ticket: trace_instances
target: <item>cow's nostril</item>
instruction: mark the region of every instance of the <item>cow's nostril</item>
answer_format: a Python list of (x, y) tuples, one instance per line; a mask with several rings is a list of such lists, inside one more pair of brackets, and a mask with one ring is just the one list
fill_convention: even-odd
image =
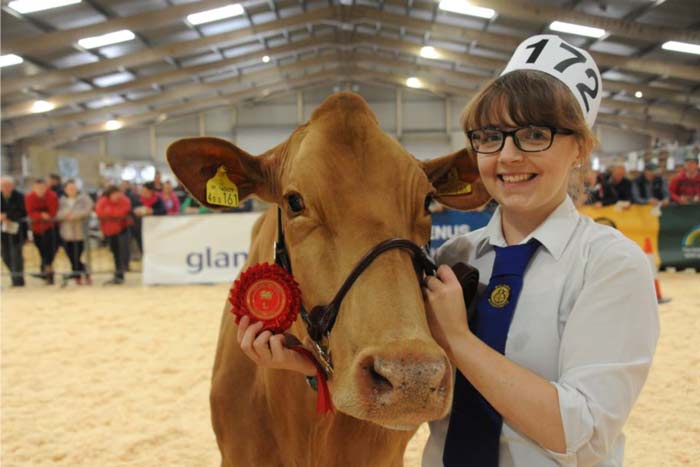
[(385, 392), (389, 391), (393, 389), (393, 385), (387, 378), (377, 371), (376, 366), (376, 360), (372, 364), (368, 365), (366, 369), (371, 379), (374, 390), (381, 392)]

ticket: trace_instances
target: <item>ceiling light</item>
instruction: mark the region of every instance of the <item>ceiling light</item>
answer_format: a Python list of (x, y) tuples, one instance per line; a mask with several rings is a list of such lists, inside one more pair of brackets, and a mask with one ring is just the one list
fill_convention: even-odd
[(418, 78), (414, 77), (409, 77), (406, 81), (406, 86), (413, 88), (422, 88), (423, 84)]
[(470, 5), (464, 0), (441, 0), (438, 7), (443, 10), (486, 19), (492, 19), (496, 14), (496, 10)]
[(603, 29), (586, 26), (558, 21), (555, 21), (550, 24), (549, 28), (555, 31), (578, 35), (588, 37), (599, 38), (605, 35), (606, 31)]
[(426, 58), (432, 59), (436, 59), (440, 58), (440, 56), (433, 46), (425, 46), (421, 48), (420, 52), (420, 56)]
[(680, 52), (696, 54), (700, 54), (700, 45), (696, 44), (674, 41), (669, 41), (662, 44), (662, 49)]
[(17, 0), (9, 2), (8, 7), (21, 14), (31, 13), (44, 10), (70, 5), (80, 3), (82, 0)]
[(14, 65), (22, 63), (23, 61), (22, 57), (19, 56), (15, 54), (9, 54), (5, 55), (0, 55), (0, 67), (2, 67)]
[(123, 124), (118, 120), (110, 120), (106, 122), (104, 126), (106, 130), (113, 131), (122, 128)]
[(239, 3), (204, 11), (188, 15), (186, 20), (193, 25), (197, 25), (211, 22), (235, 16), (241, 15), (244, 13), (243, 8)]
[(640, 91), (636, 91), (634, 95), (637, 98), (641, 98), (643, 97), (643, 93)]
[(37, 100), (32, 104), (31, 111), (33, 113), (38, 113), (47, 112), (53, 110), (56, 106), (52, 103), (47, 101), (41, 100)]
[(125, 29), (97, 36), (89, 37), (78, 40), (78, 45), (87, 49), (92, 49), (123, 42), (131, 40), (135, 38), (135, 34), (131, 31)]
[(267, 63), (270, 62), (270, 57), (266, 55), (262, 57), (262, 61), (263, 63)]

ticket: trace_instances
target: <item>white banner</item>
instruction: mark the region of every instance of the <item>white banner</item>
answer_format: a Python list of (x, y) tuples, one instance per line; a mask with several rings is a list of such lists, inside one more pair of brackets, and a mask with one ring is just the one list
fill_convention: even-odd
[(143, 219), (143, 284), (153, 284), (230, 283), (235, 279), (247, 260), (252, 228), (260, 213), (224, 213), (181, 216), (148, 216)]

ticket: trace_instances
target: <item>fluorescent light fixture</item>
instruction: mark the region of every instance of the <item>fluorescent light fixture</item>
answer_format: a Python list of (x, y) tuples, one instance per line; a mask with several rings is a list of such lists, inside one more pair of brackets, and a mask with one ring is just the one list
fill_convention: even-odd
[(23, 62), (23, 58), (15, 54), (7, 54), (5, 55), (1, 55), (0, 58), (0, 67), (10, 66), (22, 63)]
[(193, 25), (197, 25), (216, 21), (227, 18), (241, 15), (244, 13), (243, 8), (239, 3), (204, 11), (188, 15), (186, 20)]
[(123, 123), (118, 120), (110, 120), (106, 122), (104, 126), (106, 130), (113, 131), (122, 128), (123, 124)]
[(640, 91), (636, 91), (634, 95), (637, 98), (641, 98), (643, 97), (643, 93)]
[(440, 54), (436, 51), (434, 47), (430, 46), (425, 46), (421, 48), (420, 52), (420, 56), (426, 58), (432, 59), (436, 59), (440, 58)]
[(700, 45), (696, 44), (674, 41), (669, 41), (662, 44), (662, 49), (667, 50), (688, 53), (696, 54), (700, 54)]
[(409, 77), (406, 81), (406, 86), (413, 88), (422, 88), (423, 84), (418, 78), (414, 77)]
[(596, 171), (600, 170), (600, 161), (599, 157), (594, 157), (592, 161), (592, 170)]
[(464, 0), (441, 0), (439, 4), (439, 8), (446, 11), (482, 18), (487, 19), (492, 19), (496, 14), (496, 10), (470, 5)]
[(78, 45), (87, 49), (92, 49), (123, 42), (131, 40), (135, 38), (135, 34), (129, 30), (125, 29), (98, 36), (89, 37), (78, 40)]
[(47, 112), (53, 110), (56, 106), (52, 103), (47, 101), (41, 100), (37, 100), (32, 104), (31, 111), (33, 113), (38, 113)]
[(82, 0), (17, 0), (9, 2), (8, 6), (12, 9), (21, 14), (31, 13), (44, 10), (80, 3)]
[(93, 79), (93, 83), (97, 86), (102, 88), (124, 83), (130, 81), (134, 80), (134, 75), (129, 72), (120, 72), (101, 76)]
[(599, 38), (605, 35), (606, 31), (603, 29), (586, 26), (558, 21), (555, 21), (550, 24), (549, 28), (555, 31), (578, 35), (588, 37)]
[(262, 61), (263, 63), (267, 63), (270, 62), (270, 57), (266, 55), (262, 57)]

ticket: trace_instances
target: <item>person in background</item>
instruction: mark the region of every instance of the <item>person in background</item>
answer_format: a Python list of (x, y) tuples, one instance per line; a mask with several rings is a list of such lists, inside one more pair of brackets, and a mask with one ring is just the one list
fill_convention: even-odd
[(60, 175), (53, 173), (51, 173), (48, 178), (48, 185), (51, 190), (56, 194), (59, 199), (64, 195), (63, 189), (62, 182)]
[(136, 245), (138, 252), (134, 255), (130, 249), (130, 259), (139, 260), (142, 254), (141, 235), (141, 218), (135, 215), (134, 210), (140, 206), (141, 206), (140, 197), (138, 193), (139, 187), (135, 187), (128, 181), (122, 180), (119, 186), (120, 190), (128, 197), (131, 203), (131, 210), (130, 214), (132, 222), (129, 225), (130, 240), (133, 239)]
[(25, 285), (24, 274), (24, 263), (22, 249), (25, 238), (25, 219), (26, 215), (24, 195), (15, 188), (15, 182), (13, 178), (8, 176), (3, 176), (0, 181), (1, 193), (0, 205), (1, 221), (1, 251), (3, 261), (11, 273), (12, 287), (20, 287)]
[(163, 182), (163, 189), (160, 195), (162, 201), (166, 210), (166, 214), (171, 215), (180, 213), (180, 203), (178, 198), (176, 194), (173, 189), (172, 183), (169, 181)]
[(142, 232), (143, 224), (143, 218), (152, 215), (166, 215), (166, 209), (154, 182), (147, 182), (142, 185), (140, 189), (140, 194), (137, 205), (132, 208), (132, 213), (134, 217), (134, 230), (133, 234), (135, 238), (141, 257), (143, 257), (143, 236)]
[[(615, 201), (612, 204), (622, 201), (632, 203), (632, 183), (626, 175), (626, 169), (623, 163), (619, 163), (611, 167), (610, 172), (609, 184), (611, 189), (614, 194)], [(603, 202), (604, 206), (607, 203)]]
[(41, 257), (41, 273), (32, 276), (41, 278), (49, 285), (54, 284), (53, 262), (60, 245), (57, 226), (54, 220), (58, 210), (58, 198), (54, 191), (50, 189), (44, 179), (37, 178), (32, 185), (32, 191), (25, 196), (25, 206), (27, 214), (31, 221), (31, 228), (36, 245)]
[(102, 231), (113, 255), (115, 267), (115, 273), (113, 278), (105, 283), (105, 285), (117, 285), (124, 283), (124, 273), (128, 270), (129, 256), (129, 232), (128, 227), (130, 219), (129, 214), (131, 210), (131, 203), (128, 197), (120, 191), (118, 187), (112, 185), (106, 188), (101, 196), (98, 200), (95, 210), (100, 221)]
[(64, 195), (59, 200), (59, 208), (56, 218), (60, 221), (59, 232), (62, 239), (64, 248), (71, 264), (71, 273), (63, 276), (62, 286), (66, 286), (69, 279), (75, 279), (77, 284), (82, 284), (84, 278), (87, 285), (91, 284), (91, 279), (86, 267), (81, 259), (84, 248), (87, 228), (87, 220), (92, 210), (94, 204), (90, 197), (86, 194), (79, 192), (76, 182), (68, 179), (64, 186)]
[(696, 203), (700, 203), (700, 172), (698, 169), (698, 157), (690, 152), (685, 155), (683, 168), (671, 180), (669, 186), (670, 197), (673, 202), (682, 205)]
[(163, 189), (162, 175), (160, 171), (156, 171), (154, 175), (154, 179), (152, 183), (153, 184), (153, 188), (152, 188), (154, 191), (161, 192)]
[(658, 165), (652, 162), (647, 162), (644, 167), (643, 173), (638, 176), (632, 183), (632, 199), (633, 203), (643, 205), (648, 204), (654, 206), (660, 205), (665, 207), (669, 202), (669, 193), (668, 186), (665, 180), (661, 177)]

